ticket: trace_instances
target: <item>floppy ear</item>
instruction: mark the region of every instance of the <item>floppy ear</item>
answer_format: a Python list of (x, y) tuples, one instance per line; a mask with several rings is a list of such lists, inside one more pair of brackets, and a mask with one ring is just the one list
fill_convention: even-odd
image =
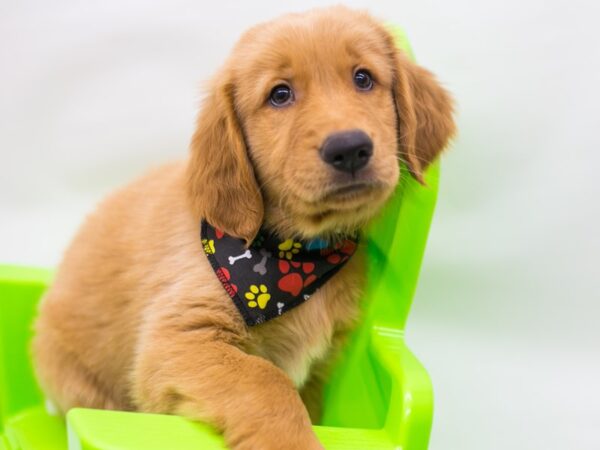
[(432, 73), (414, 63), (401, 53), (396, 51), (396, 79), (394, 83), (393, 92), (398, 120), (400, 151), (411, 173), (420, 183), (424, 184), (423, 173), (445, 147), (455, 132), (455, 124), (453, 118), (453, 102), (449, 93), (441, 86)]
[(263, 201), (246, 148), (242, 129), (235, 110), (234, 87), (232, 81), (216, 82), (204, 103), (198, 118), (197, 127), (191, 143), (191, 155), (188, 167), (188, 189), (195, 213), (214, 227), (219, 229), (230, 235), (244, 239), (249, 245), (259, 231), (263, 218)]

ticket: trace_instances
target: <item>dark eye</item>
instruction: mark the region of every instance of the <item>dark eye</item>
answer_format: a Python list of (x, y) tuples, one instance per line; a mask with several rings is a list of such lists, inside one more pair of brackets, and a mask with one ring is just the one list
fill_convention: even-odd
[(271, 91), (269, 97), (269, 101), (273, 106), (277, 107), (281, 107), (290, 104), (294, 101), (294, 97), (292, 89), (288, 86), (284, 84), (281, 84), (274, 87)]
[(361, 69), (355, 72), (354, 77), (354, 83), (359, 90), (365, 90), (363, 91), (371, 90), (373, 86), (373, 80), (371, 74), (367, 70)]

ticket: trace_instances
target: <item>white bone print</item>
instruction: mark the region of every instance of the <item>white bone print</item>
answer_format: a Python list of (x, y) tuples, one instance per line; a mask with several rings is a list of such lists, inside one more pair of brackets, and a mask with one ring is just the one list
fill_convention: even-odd
[(229, 256), (228, 258), (230, 266), (231, 265), (233, 265), (237, 260), (242, 259), (250, 259), (252, 258), (252, 254), (250, 250), (248, 248), (243, 254), (233, 257), (235, 256)]
[(284, 303), (280, 302), (278, 302), (276, 306), (277, 306), (278, 310), (278, 315), (281, 315), (282, 314), (283, 306), (284, 308)]
[(261, 261), (253, 266), (253, 271), (258, 273), (261, 275), (265, 275), (267, 271), (266, 268), (266, 264), (267, 258), (271, 256), (271, 253), (267, 251), (264, 249), (260, 249), (260, 252), (263, 257), (262, 257)]

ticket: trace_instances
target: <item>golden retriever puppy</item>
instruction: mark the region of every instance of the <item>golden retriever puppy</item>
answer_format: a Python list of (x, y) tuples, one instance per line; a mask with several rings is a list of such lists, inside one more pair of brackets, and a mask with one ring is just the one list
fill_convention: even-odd
[[(200, 112), (188, 159), (155, 170), (106, 199), (85, 222), (66, 253), (53, 284), (42, 302), (33, 345), (37, 375), (45, 392), (62, 412), (76, 406), (176, 414), (210, 423), (223, 432), (228, 445), (236, 449), (321, 449), (309, 419), (318, 420), (321, 384), (340, 341), (359, 319), (359, 300), (364, 277), (363, 254), (355, 236), (383, 206), (399, 181), (399, 163), (404, 160), (412, 175), (421, 181), (423, 171), (446, 145), (454, 130), (451, 98), (428, 71), (410, 62), (396, 47), (388, 30), (366, 13), (335, 7), (288, 15), (250, 29), (242, 37), (221, 70), (216, 75)], [(269, 258), (270, 270), (282, 272), (271, 284), (261, 281)], [(215, 260), (224, 241), (241, 251)], [(269, 248), (263, 239), (276, 242)]]

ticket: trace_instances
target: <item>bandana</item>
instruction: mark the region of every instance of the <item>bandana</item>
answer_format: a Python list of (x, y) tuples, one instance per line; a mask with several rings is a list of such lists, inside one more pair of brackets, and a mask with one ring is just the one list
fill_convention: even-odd
[(322, 239), (307, 241), (288, 239), (283, 240), (262, 228), (249, 248), (245, 249), (244, 240), (227, 235), (203, 221), (201, 225), (201, 241), (205, 252), (217, 277), (241, 314), (248, 326), (256, 325), (277, 317), (308, 300), (313, 293), (339, 271), (354, 253), (357, 246), (357, 238), (343, 240), (334, 244), (330, 244)]

